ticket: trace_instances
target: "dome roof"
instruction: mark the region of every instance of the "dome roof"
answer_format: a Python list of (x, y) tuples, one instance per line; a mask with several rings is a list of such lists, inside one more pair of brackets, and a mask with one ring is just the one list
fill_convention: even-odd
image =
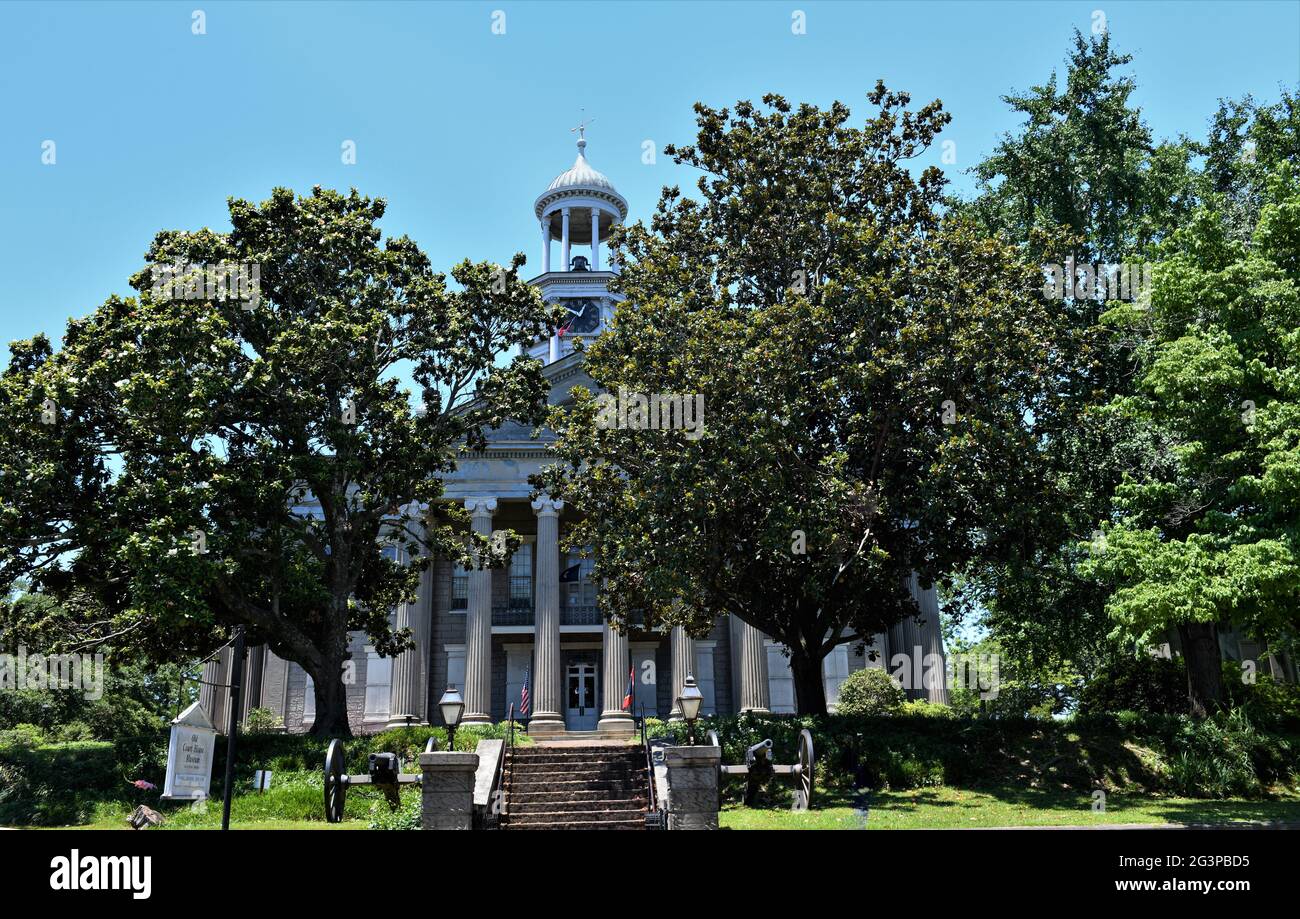
[(626, 199), (619, 193), (610, 179), (590, 165), (585, 155), (586, 140), (580, 137), (577, 142), (578, 154), (572, 167), (557, 176), (535, 202), (535, 211), (539, 218), (565, 198), (599, 198), (617, 214), (619, 220), (626, 218), (628, 211)]
[(591, 167), (585, 157), (586, 140), (578, 140), (579, 151), (573, 166), (568, 170), (558, 175), (548, 187), (547, 193), (565, 189), (597, 189), (616, 192), (613, 184), (605, 175)]

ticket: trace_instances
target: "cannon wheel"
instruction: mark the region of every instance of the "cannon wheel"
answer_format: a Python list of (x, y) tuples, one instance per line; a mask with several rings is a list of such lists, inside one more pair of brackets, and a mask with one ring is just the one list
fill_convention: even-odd
[(436, 751), (436, 739), (431, 735), (427, 740), (424, 752), (427, 753), (431, 753)]
[(798, 769), (795, 774), (796, 782), (793, 810), (800, 811), (806, 810), (810, 807), (814, 781), (814, 751), (812, 735), (808, 728), (800, 731), (798, 747)]
[(324, 801), (327, 822), (340, 823), (343, 818), (346, 790), (343, 771), (344, 767), (344, 750), (341, 741), (335, 739), (330, 743), (325, 760), (324, 777)]
[(707, 735), (707, 742), (709, 746), (716, 746), (721, 747), (719, 736), (716, 730), (710, 729)]

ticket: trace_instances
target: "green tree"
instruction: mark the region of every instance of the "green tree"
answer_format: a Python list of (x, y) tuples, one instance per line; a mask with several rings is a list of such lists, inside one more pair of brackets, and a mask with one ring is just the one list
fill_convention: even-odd
[[(535, 482), (570, 499), (585, 515), (572, 542), (591, 546), (605, 614), (620, 625), (639, 616), (703, 633), (724, 612), (750, 623), (788, 647), (800, 712), (825, 711), (821, 661), (839, 643), (862, 642), (917, 610), (906, 587), (913, 571), (926, 586), (969, 557), (1006, 557), (1032, 538), (1041, 488), (1039, 426), (1059, 416), (1056, 387), (1064, 375), (1056, 312), (1043, 300), (1040, 268), (962, 219), (942, 216), (943, 177), (933, 168), (913, 177), (907, 168), (950, 119), (938, 102), (910, 111), (908, 96), (878, 85), (868, 98), (879, 111), (856, 128), (845, 105), (793, 107), (778, 95), (720, 110), (697, 104), (698, 141), (668, 154), (703, 173), (696, 202), (667, 187), (650, 227), (637, 223), (615, 238), (623, 294), (613, 327), (588, 350), (586, 370), (605, 395), (575, 390), (573, 404), (554, 414), (561, 463)], [(641, 430), (634, 404), (631, 424), (610, 424), (620, 393), (677, 394), (703, 409), (700, 430)]]
[[(1156, 143), (1132, 98), (1137, 82), (1126, 70), (1133, 58), (1115, 51), (1110, 34), (1087, 37), (1075, 31), (1062, 80), (1053, 72), (1045, 83), (1003, 98), (1024, 119), (1022, 125), (1002, 138), (991, 156), (973, 168), (980, 194), (957, 209), (1023, 246), (1027, 257), (1044, 264), (1112, 264), (1142, 260), (1195, 208), (1198, 184), (1190, 159), (1197, 149), (1187, 141)], [(1043, 444), (1051, 486), (1043, 490), (1038, 549), (989, 566), (978, 560), (959, 578), (952, 606), (960, 615), (984, 617), (1011, 669), (1031, 684), (1040, 676), (1054, 684), (1060, 671), (1090, 671), (1113, 653), (1105, 607), (1109, 588), (1082, 570), (1088, 553), (1079, 547), (1105, 513), (1123, 470), (1140, 464), (1149, 447), (1150, 433), (1102, 409), (1113, 395), (1130, 391), (1135, 341), (1099, 324), (1108, 305), (1101, 299), (1067, 297), (1056, 301), (1078, 359), (1072, 362), (1064, 416), (1050, 425), (1050, 439)], [(1043, 236), (1054, 228), (1065, 235)]]
[(1149, 310), (1125, 305), (1108, 312), (1105, 321), (1141, 340), (1134, 393), (1115, 398), (1107, 410), (1153, 433), (1155, 444), (1142, 468), (1127, 471), (1115, 497), (1113, 519), (1088, 566), (1116, 588), (1106, 603), (1117, 636), (1150, 645), (1171, 628), (1179, 632), (1186, 661), (1191, 712), (1202, 716), (1220, 706), (1223, 694), (1216, 623), (1230, 621), (1265, 641), (1296, 629), (1295, 597), (1300, 593), (1300, 306), (1300, 186), (1289, 164), (1282, 164), (1269, 182), (1249, 246), (1236, 240), (1222, 212), (1207, 206), (1163, 245)]
[[(498, 355), (546, 330), (552, 321), (535, 290), (517, 278), (521, 255), (508, 267), (462, 262), (453, 269), (454, 289), (406, 236), (379, 243), (384, 201), (317, 188), (305, 198), (279, 188), (262, 204), (230, 200), (231, 232), (159, 232), (145, 258), (150, 265), (131, 279), (137, 297), (111, 297), (88, 318), (70, 321), (58, 352), (44, 336), (14, 343), (0, 390), (0, 584), (22, 579), (88, 616), (74, 634), (79, 643), (108, 641), (157, 658), (179, 661), (206, 655), (218, 634), (237, 624), (315, 678), (316, 734), (348, 734), (344, 680), (348, 630), (364, 630), (381, 654), (392, 655), (411, 642), (390, 624), (390, 609), (412, 595), (430, 551), (483, 565), (501, 565), (512, 539), (494, 546), (462, 535), (464, 513), (443, 504), (420, 526), (421, 506), (438, 508), (443, 476), (455, 467), (457, 445), (482, 446), (484, 429), (509, 417), (537, 423), (544, 417), (545, 391), (538, 362), (523, 356), (500, 366)], [(222, 264), (260, 269), (259, 298), (222, 296), (214, 277)], [(400, 368), (420, 387), (424, 409), (414, 409), (396, 377)], [(159, 283), (160, 266), (183, 266), (172, 290)], [(408, 553), (410, 565), (390, 559), (385, 546)]]

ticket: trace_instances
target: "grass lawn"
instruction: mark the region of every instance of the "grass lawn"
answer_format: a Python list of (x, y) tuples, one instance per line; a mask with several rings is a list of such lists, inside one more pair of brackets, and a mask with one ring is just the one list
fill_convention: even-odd
[[(346, 797), (345, 820), (337, 825), (325, 822), (320, 773), (290, 772), (274, 775), (271, 789), (264, 792), (242, 791), (233, 796), (231, 812), (231, 829), (367, 829), (370, 822), (372, 809), (389, 808), (378, 791), (366, 788), (351, 790)], [(165, 817), (164, 829), (216, 829), (221, 825), (222, 803), (219, 796), (200, 807), (171, 803), (154, 805)], [(93, 818), (79, 828), (94, 829), (130, 829), (126, 821), (134, 808), (124, 804), (103, 804), (96, 811)], [(418, 789), (403, 789), (403, 797), (418, 794)], [(219, 794), (220, 782), (214, 782), (214, 788)]]
[(1113, 793), (1107, 797), (1105, 812), (1093, 811), (1089, 795), (1008, 788), (979, 791), (947, 787), (908, 790), (867, 793), (860, 804), (845, 795), (823, 793), (809, 812), (797, 813), (788, 810), (788, 803), (755, 809), (729, 803), (721, 813), (721, 827), (731, 829), (908, 829), (1070, 825), (1223, 823), (1237, 821), (1300, 821), (1300, 796), (1292, 795), (1264, 801), (1235, 799), (1209, 800)]

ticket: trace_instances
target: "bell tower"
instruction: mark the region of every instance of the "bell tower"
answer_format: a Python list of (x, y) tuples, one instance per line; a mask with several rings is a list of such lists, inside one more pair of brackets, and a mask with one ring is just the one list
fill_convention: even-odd
[[(628, 215), (627, 202), (607, 177), (589, 165), (586, 154), (585, 123), (576, 127), (578, 155), (572, 167), (558, 176), (534, 203), (542, 237), (542, 274), (532, 280), (546, 302), (560, 305), (568, 312), (567, 324), (547, 339), (534, 342), (528, 353), (551, 364), (573, 351), (573, 341), (594, 337), (603, 329), (619, 296), (608, 291), (608, 285), (616, 274), (603, 266), (601, 244)], [(560, 242), (559, 264), (552, 262), (552, 242)]]

